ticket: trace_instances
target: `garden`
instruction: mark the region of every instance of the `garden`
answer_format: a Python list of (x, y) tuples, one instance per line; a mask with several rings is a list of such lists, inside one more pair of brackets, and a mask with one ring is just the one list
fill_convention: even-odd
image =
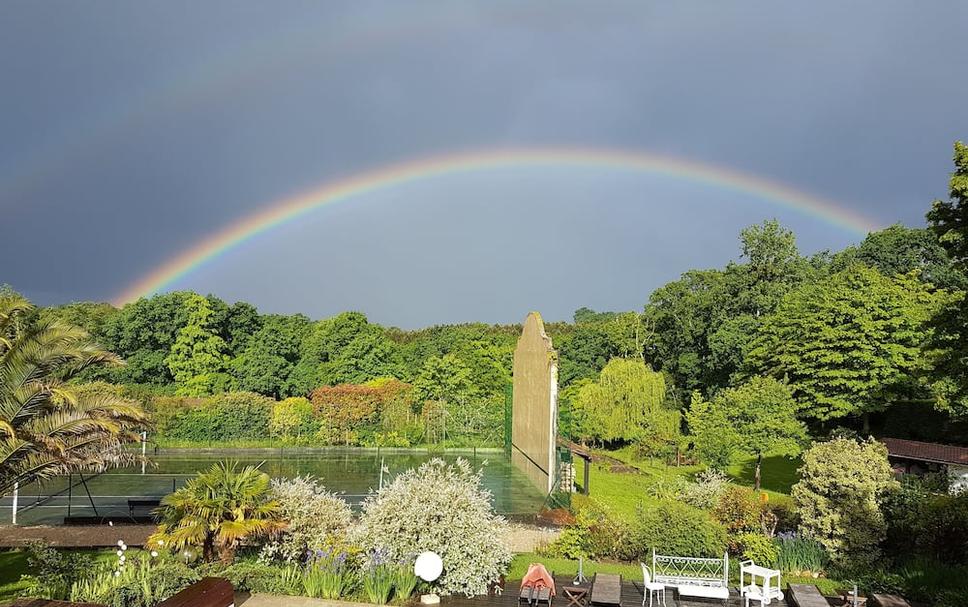
[[(592, 453), (588, 495), (572, 495), (554, 519), (564, 523), (556, 540), (531, 553), (513, 556), (503, 541), (507, 528), (474, 465), (435, 458), (387, 477), (355, 512), (344, 497), (315, 477), (271, 478), (260, 466), (220, 461), (165, 495), (157, 512), (161, 525), (141, 551), (122, 544), (110, 552), (70, 552), (39, 545), (1, 554), (0, 593), (132, 605), (151, 605), (204, 575), (226, 576), (239, 590), (358, 600), (378, 604), (406, 602), (424, 586), (411, 573), (414, 556), (429, 549), (442, 556), (445, 573), (428, 588), (446, 594), (482, 594), (494, 583), (519, 577), (528, 562), (543, 561), (560, 574), (575, 572), (580, 558), (590, 572), (619, 572), (631, 579), (652, 553), (718, 558), (726, 553), (782, 570), (785, 581), (813, 583), (829, 594), (856, 584), (863, 592), (886, 591), (942, 607), (961, 605), (968, 594), (968, 493), (952, 493), (943, 474), (898, 477), (878, 436), (968, 445), (968, 324), (968, 230), (968, 147), (957, 144), (950, 202), (935, 202), (925, 228), (889, 227), (840, 252), (801, 255), (794, 234), (771, 219), (740, 232), (741, 258), (720, 268), (690, 271), (653, 292), (641, 313), (577, 310), (571, 323), (548, 323), (558, 353), (559, 435)], [(161, 447), (314, 446), (441, 449), (456, 446), (500, 447), (506, 441), (508, 389), (517, 326), (474, 323), (408, 331), (377, 325), (355, 311), (316, 321), (297, 315), (260, 314), (253, 306), (187, 292), (158, 294), (118, 307), (90, 302), (39, 308), (8, 288), (0, 287), (0, 495), (79, 472), (92, 473), (146, 464), (137, 445), (144, 435)]]

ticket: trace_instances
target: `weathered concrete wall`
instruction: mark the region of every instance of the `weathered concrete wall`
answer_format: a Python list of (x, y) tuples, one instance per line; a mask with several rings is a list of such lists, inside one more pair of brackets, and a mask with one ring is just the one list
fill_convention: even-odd
[(555, 458), (557, 427), (557, 354), (550, 339), (545, 332), (540, 314), (531, 311), (526, 320), (514, 354), (513, 371), (512, 429), (511, 452), (512, 461), (541, 491), (550, 492), (554, 482)]

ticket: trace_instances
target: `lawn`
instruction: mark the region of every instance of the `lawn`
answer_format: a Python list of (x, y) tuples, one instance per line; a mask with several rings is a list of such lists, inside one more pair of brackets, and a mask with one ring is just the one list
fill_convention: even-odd
[(15, 598), (26, 588), (26, 584), (20, 582), (21, 576), (27, 572), (27, 558), (25, 553), (20, 551), (5, 551), (0, 553), (0, 601), (3, 601)]
[[(790, 458), (778, 456), (768, 456), (763, 459), (762, 465), (761, 478), (762, 489), (772, 495), (789, 495), (794, 484), (799, 480), (798, 471), (802, 461), (798, 458)], [(755, 458), (749, 458), (733, 463), (728, 470), (728, 474), (741, 484), (752, 487), (754, 482), (755, 464)]]
[[(519, 580), (523, 578), (527, 571), (529, 564), (534, 563), (542, 563), (553, 575), (560, 575), (575, 576), (578, 571), (578, 561), (561, 558), (552, 558), (540, 556), (535, 553), (522, 553), (514, 556), (506, 580)], [(585, 560), (583, 567), (583, 573), (590, 580), (595, 573), (603, 573), (620, 574), (626, 579), (640, 579), (642, 574), (639, 565), (635, 564), (608, 562), (599, 562)]]
[[(656, 503), (657, 499), (680, 478), (690, 479), (704, 467), (696, 465), (670, 466), (657, 459), (636, 457), (631, 447), (619, 450), (598, 452), (634, 466), (640, 473), (613, 472), (607, 463), (593, 463), (590, 472), (590, 497), (597, 503), (621, 517), (633, 514), (640, 504), (648, 505)], [(772, 456), (764, 458), (762, 468), (763, 489), (773, 501), (789, 500), (789, 494), (793, 485), (798, 479), (797, 472), (801, 463), (799, 459)], [(729, 475), (737, 484), (752, 487), (755, 459), (751, 458), (735, 462), (727, 471)], [(577, 479), (583, 479), (585, 461), (579, 458), (575, 461)]]

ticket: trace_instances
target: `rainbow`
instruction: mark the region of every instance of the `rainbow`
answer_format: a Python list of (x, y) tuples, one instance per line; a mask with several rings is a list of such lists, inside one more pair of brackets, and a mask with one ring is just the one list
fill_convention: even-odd
[(170, 259), (130, 285), (113, 300), (117, 306), (165, 289), (200, 266), (236, 247), (250, 238), (303, 216), (322, 206), (352, 199), (371, 192), (442, 176), (499, 168), (552, 167), (605, 168), (670, 176), (726, 190), (749, 194), (781, 207), (793, 209), (858, 235), (863, 235), (880, 227), (878, 222), (833, 202), (780, 183), (727, 168), (669, 156), (629, 150), (593, 148), (554, 148), (495, 149), (434, 156), (396, 164), (355, 175), (289, 198), (273, 202), (263, 209), (238, 220)]

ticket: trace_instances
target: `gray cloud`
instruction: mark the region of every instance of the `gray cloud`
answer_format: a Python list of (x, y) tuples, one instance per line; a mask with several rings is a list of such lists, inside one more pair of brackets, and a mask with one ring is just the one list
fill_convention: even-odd
[[(968, 13), (963, 3), (813, 3), (791, 7), (762, 2), (742, 6), (621, 3), (350, 3), (290, 2), (6, 3), (0, 11), (0, 212), (3, 218), (0, 278), (44, 303), (109, 298), (157, 265), (229, 223), (282, 197), (391, 162), (476, 148), (551, 145), (620, 147), (667, 153), (759, 174), (841, 202), (882, 222), (920, 224), (931, 199), (945, 194), (951, 142), (968, 134), (968, 120), (961, 106), (968, 92), (959, 42)], [(175, 286), (251, 300), (264, 309), (324, 315), (346, 308), (362, 309), (379, 321), (407, 326), (461, 320), (515, 321), (533, 307), (559, 319), (578, 306), (639, 308), (653, 288), (690, 267), (717, 265), (736, 254), (736, 233), (741, 226), (776, 214), (797, 231), (805, 251), (842, 246), (858, 238), (804, 215), (771, 207), (760, 200), (672, 179), (589, 170), (487, 172), (437, 179), (320, 211), (298, 224), (266, 234), (193, 273)], [(544, 230), (538, 251), (527, 245), (534, 229)]]

